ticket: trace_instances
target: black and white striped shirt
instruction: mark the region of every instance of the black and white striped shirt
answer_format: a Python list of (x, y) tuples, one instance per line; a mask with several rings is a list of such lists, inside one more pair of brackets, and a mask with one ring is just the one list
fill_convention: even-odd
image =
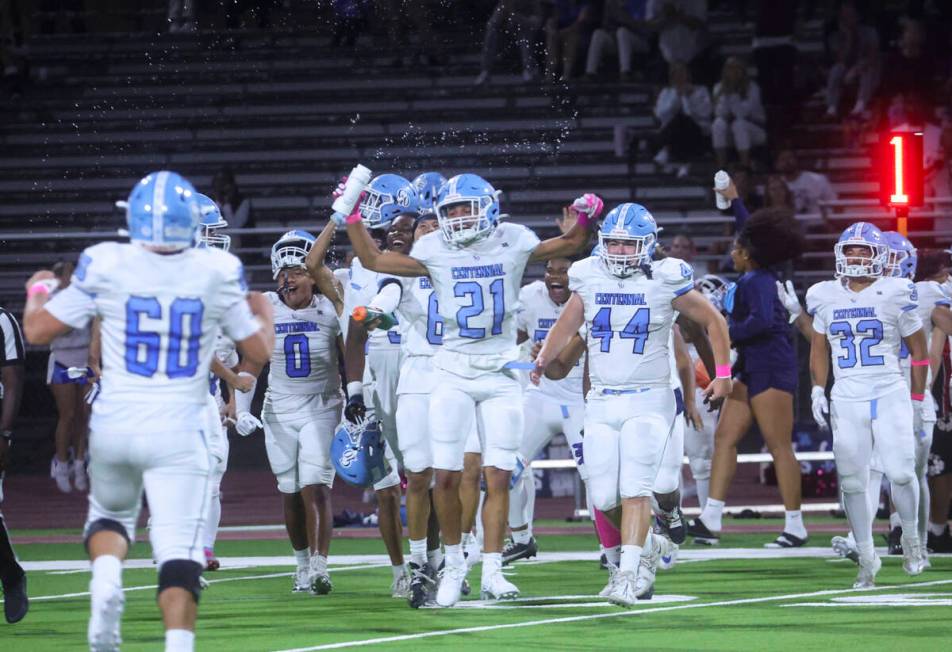
[(25, 352), (22, 332), (16, 318), (9, 312), (0, 306), (0, 366), (15, 365), (25, 365)]

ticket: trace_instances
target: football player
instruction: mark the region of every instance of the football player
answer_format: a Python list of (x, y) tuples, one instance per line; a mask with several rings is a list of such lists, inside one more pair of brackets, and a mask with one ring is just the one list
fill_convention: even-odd
[(348, 234), (358, 257), (367, 268), (380, 272), (409, 277), (430, 276), (444, 320), (444, 345), (433, 357), (436, 376), (428, 417), (436, 479), (434, 499), (445, 544), (446, 565), (436, 598), (437, 605), (448, 608), (458, 602), (468, 567), (461, 549), (461, 506), (459, 489), (466, 439), (474, 421), (478, 422), (487, 492), (483, 510), (484, 543), (481, 591), (483, 598), (500, 599), (517, 597), (518, 589), (501, 575), (501, 550), (508, 506), (508, 488), (522, 434), (522, 389), (515, 373), (517, 353), (515, 326), (518, 290), (527, 263), (573, 254), (585, 245), (599, 200), (591, 195), (581, 202), (585, 212), (570, 233), (542, 242), (527, 228), (516, 224), (500, 223), (498, 193), (487, 181), (474, 174), (458, 174), (440, 188), (437, 206), (439, 231), (428, 234), (415, 243), (409, 256), (395, 251), (378, 251), (362, 221), (351, 216), (346, 219)]
[(203, 556), (199, 543), (204, 517), (210, 459), (204, 429), (207, 407), (209, 366), (218, 329), (235, 341), (246, 360), (263, 365), (269, 358), (273, 341), (270, 306), (259, 296), (248, 296), (240, 261), (221, 250), (193, 248), (200, 216), (193, 185), (173, 172), (161, 171), (148, 175), (133, 187), (126, 209), (131, 244), (107, 242), (88, 247), (80, 257), (70, 285), (47, 303), (49, 271), (39, 271), (29, 280), (24, 321), (26, 338), (33, 344), (43, 344), (72, 328), (83, 328), (96, 314), (101, 317), (103, 368), (101, 392), (94, 404), (91, 423), (89, 512), (85, 528), (85, 545), (92, 561), (91, 606), (88, 637), (91, 650), (116, 650), (120, 643), (119, 626), (124, 603), (121, 577), (122, 563), (133, 539), (144, 486), (151, 515), (150, 541), (158, 567), (158, 604), (164, 616), (166, 650), (192, 650)]
[[(276, 344), (271, 360), (268, 382), (260, 422), (250, 412), (254, 389), (236, 395), (237, 431), (242, 436), (250, 435), (263, 424), (268, 458), (284, 503), (285, 522), (297, 564), (292, 591), (308, 591), (321, 596), (333, 589), (327, 566), (327, 557), (333, 529), (331, 494), (335, 473), (330, 457), (330, 448), (342, 409), (338, 355), (342, 343), (336, 311), (331, 299), (315, 292), (315, 283), (305, 266), (305, 259), (316, 238), (306, 231), (294, 230), (282, 235), (271, 248), (272, 271), (278, 290), (264, 294), (274, 310)], [(242, 361), (240, 376), (257, 377), (263, 366)]]
[[(871, 587), (882, 564), (873, 549), (870, 508), (866, 497), (874, 440), (903, 525), (904, 571), (913, 576), (923, 571), (917, 525), (919, 489), (915, 472), (915, 434), (931, 429), (937, 417), (931, 401), (924, 400), (929, 363), (915, 285), (906, 279), (886, 277), (889, 248), (883, 235), (874, 225), (858, 222), (845, 229), (834, 248), (837, 279), (815, 283), (807, 292), (807, 311), (813, 316), (810, 360), (813, 412), (818, 424), (825, 425), (825, 416), (829, 413), (834, 439), (834, 452), (845, 510), (857, 545), (860, 568), (853, 588)], [(898, 358), (901, 342), (905, 342), (911, 356), (911, 388), (904, 383)], [(832, 357), (834, 376), (831, 407), (825, 392)]]
[(669, 342), (675, 309), (706, 328), (710, 335), (717, 365), (717, 376), (707, 391), (712, 399), (724, 398), (730, 390), (729, 344), (725, 319), (694, 289), (691, 267), (674, 257), (652, 262), (658, 229), (655, 220), (643, 206), (627, 202), (610, 211), (599, 230), (600, 254), (578, 262), (569, 271), (569, 284), (573, 294), (538, 354), (532, 376), (534, 383), (583, 325), (588, 325), (588, 356), (591, 387), (586, 405), (584, 454), (594, 506), (619, 522), (619, 506), (622, 543), (620, 566), (608, 599), (626, 607), (652, 591), (653, 578), (639, 572), (643, 549), (650, 546), (651, 496), (677, 411), (675, 393), (671, 391)]

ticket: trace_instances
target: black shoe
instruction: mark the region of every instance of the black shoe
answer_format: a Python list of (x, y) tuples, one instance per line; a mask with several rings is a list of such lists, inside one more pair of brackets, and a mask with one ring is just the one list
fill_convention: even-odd
[(708, 529), (708, 528), (699, 517), (693, 520), (689, 525), (687, 529), (687, 535), (693, 537), (695, 544), (706, 545), (718, 545), (720, 537), (719, 533), (715, 533)]
[(506, 543), (502, 552), (502, 564), (507, 565), (512, 562), (537, 556), (538, 552), (538, 547), (535, 538), (533, 537), (525, 544), (517, 543), (511, 540)]
[(25, 573), (21, 570), (19, 577), (11, 582), (2, 582), (4, 597), (4, 609), (6, 621), (11, 624), (17, 623), (25, 617), (29, 609), (29, 600), (27, 594), (27, 579)]
[(927, 539), (927, 547), (930, 552), (939, 553), (945, 553), (952, 552), (952, 534), (948, 525), (946, 526), (941, 535), (935, 535), (931, 532), (928, 532)]
[(675, 506), (671, 512), (666, 512), (660, 509), (656, 517), (656, 522), (659, 526), (662, 533), (674, 543), (680, 545), (685, 541), (686, 535), (686, 531), (684, 525), (683, 515), (679, 506)]
[(409, 564), (409, 569), (411, 577), (408, 601), (410, 607), (416, 609), (425, 605), (428, 601), (431, 594), (435, 593), (436, 587), (436, 583), (434, 579), (435, 574), (431, 566), (427, 563), (421, 566), (411, 561)]
[(903, 555), (903, 550), (901, 541), (902, 533), (902, 529), (899, 525), (890, 530), (890, 532), (885, 536), (889, 555)]
[(763, 545), (768, 548), (790, 548), (801, 547), (808, 541), (808, 537), (801, 538), (786, 532), (783, 532), (772, 542)]

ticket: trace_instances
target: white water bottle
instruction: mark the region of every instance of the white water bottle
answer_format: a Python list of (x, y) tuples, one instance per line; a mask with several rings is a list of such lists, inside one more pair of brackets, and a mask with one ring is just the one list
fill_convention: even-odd
[(358, 163), (353, 169), (349, 175), (345, 184), (344, 192), (333, 202), (332, 209), (335, 215), (339, 215), (342, 218), (351, 214), (360, 197), (360, 195), (370, 181), (372, 173), (370, 169)]
[[(722, 191), (727, 189), (730, 184), (730, 177), (727, 172), (723, 170), (719, 170), (714, 177), (714, 186), (716, 190)], [(730, 208), (730, 201), (723, 196), (720, 192), (715, 192), (716, 206), (719, 210), (725, 210)]]

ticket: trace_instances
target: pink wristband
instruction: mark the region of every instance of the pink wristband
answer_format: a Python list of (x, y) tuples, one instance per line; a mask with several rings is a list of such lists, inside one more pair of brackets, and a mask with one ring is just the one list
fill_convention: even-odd
[(929, 366), (930, 363), (928, 359), (924, 359), (922, 360), (912, 360), (911, 362), (911, 366), (914, 367), (925, 366)]
[(577, 214), (577, 224), (584, 229), (589, 229), (591, 225), (594, 221), (590, 217), (588, 213), (579, 211)]
[(345, 220), (346, 224), (355, 224), (361, 221), (362, 219), (361, 213), (356, 209), (354, 212), (347, 216)]
[(716, 365), (715, 370), (716, 374), (716, 378), (731, 378), (731, 365), (726, 364), (724, 365)]
[(37, 282), (32, 285), (27, 291), (27, 297), (28, 299), (38, 294), (50, 294), (50, 289), (46, 284), (41, 282)]
[(911, 393), (911, 400), (920, 402), (924, 400), (925, 396), (926, 395), (922, 394)]

